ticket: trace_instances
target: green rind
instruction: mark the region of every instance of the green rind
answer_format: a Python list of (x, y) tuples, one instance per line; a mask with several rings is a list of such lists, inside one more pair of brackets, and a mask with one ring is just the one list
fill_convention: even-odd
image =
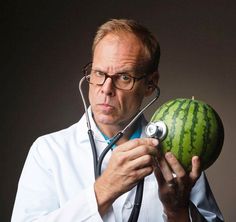
[(200, 101), (188, 99), (175, 99), (164, 104), (156, 111), (151, 120), (151, 122), (164, 121), (168, 129), (168, 133), (165, 139), (161, 143), (160, 147), (163, 153), (170, 151), (176, 156), (186, 170), (191, 170), (191, 158), (196, 155), (201, 157), (203, 169), (206, 169), (213, 164), (220, 154), (224, 138), (224, 131), (222, 122), (215, 110), (207, 104)]

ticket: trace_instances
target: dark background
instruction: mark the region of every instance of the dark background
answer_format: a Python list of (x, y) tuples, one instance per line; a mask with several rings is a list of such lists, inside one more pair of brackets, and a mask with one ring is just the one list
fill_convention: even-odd
[(79, 120), (83, 112), (82, 104), (77, 88), (81, 73), (81, 68), (91, 59), (90, 48), (95, 29), (109, 18), (133, 18), (145, 25), (156, 34), (161, 44), (162, 52), (160, 68), (161, 77), (160, 81), (161, 97), (158, 104), (148, 111), (147, 116), (150, 117), (157, 107), (168, 99), (182, 97), (199, 99), (208, 103), (214, 107), (222, 118), (225, 128), (225, 143), (220, 157), (212, 167), (206, 171), (217, 201), (227, 221), (235, 221), (236, 177), (235, 156), (236, 152), (235, 123), (235, 106), (236, 92), (235, 88), (236, 78), (236, 30), (236, 12), (235, 1), (220, 1), (216, 0), (196, 1), (181, 0), (175, 1), (164, 0), (126, 1), (103, 0), (97, 1), (33, 1), (17, 0), (15, 1), (2, 1), (0, 14), (1, 22), (0, 72), (1, 76), (1, 120), (0, 127), (1, 131), (0, 162), (0, 221), (9, 221), (13, 205), (19, 177), (29, 149), (32, 143), (38, 136), (64, 128)]

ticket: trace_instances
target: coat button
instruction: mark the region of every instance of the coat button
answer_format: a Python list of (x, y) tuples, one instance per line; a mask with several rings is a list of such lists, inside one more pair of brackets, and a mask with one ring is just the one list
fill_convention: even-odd
[(127, 201), (124, 205), (125, 208), (130, 209), (134, 206), (133, 205), (130, 201)]

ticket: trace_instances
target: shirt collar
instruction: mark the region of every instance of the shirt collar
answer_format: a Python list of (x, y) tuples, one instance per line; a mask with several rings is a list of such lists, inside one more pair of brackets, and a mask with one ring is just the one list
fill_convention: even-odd
[[(106, 139), (109, 137), (105, 138), (104, 136), (97, 126), (92, 116), (91, 106), (89, 106), (88, 109), (89, 118), (95, 141), (96, 140), (105, 143), (107, 143)], [(145, 119), (144, 115), (141, 115), (138, 121), (139, 121), (139, 124), (137, 128), (133, 134), (131, 135), (129, 139), (131, 140), (132, 139), (143, 137), (147, 137), (147, 136), (144, 129), (147, 124), (147, 120)], [(83, 119), (85, 125), (85, 123), (86, 119), (84, 114)], [(81, 129), (80, 130), (81, 132)]]
[[(131, 136), (130, 135), (129, 140), (136, 139), (136, 138), (140, 138), (142, 133), (142, 125), (140, 120), (138, 123), (138, 126), (137, 127)], [(113, 136), (112, 138), (110, 138), (103, 133), (102, 133), (98, 127), (97, 125), (97, 127), (98, 129), (107, 143), (108, 144), (113, 140)], [(113, 150), (116, 146), (116, 145), (115, 143), (112, 147)], [(141, 116), (140, 118), (142, 118)]]

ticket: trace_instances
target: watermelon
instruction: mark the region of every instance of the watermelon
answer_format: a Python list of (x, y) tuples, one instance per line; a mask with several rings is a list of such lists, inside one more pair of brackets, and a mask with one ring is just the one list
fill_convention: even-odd
[(220, 154), (223, 145), (224, 137), (224, 131), (222, 122), (216, 111), (209, 105), (201, 101), (190, 99), (178, 98), (167, 102), (157, 109), (151, 119), (151, 124), (162, 124), (161, 128), (163, 128), (163, 123), (166, 127), (165, 132), (166, 135), (162, 135), (160, 143), (160, 148), (163, 153), (170, 151), (172, 152), (187, 171), (191, 171), (191, 160), (193, 156), (200, 156), (203, 171), (213, 164)]

